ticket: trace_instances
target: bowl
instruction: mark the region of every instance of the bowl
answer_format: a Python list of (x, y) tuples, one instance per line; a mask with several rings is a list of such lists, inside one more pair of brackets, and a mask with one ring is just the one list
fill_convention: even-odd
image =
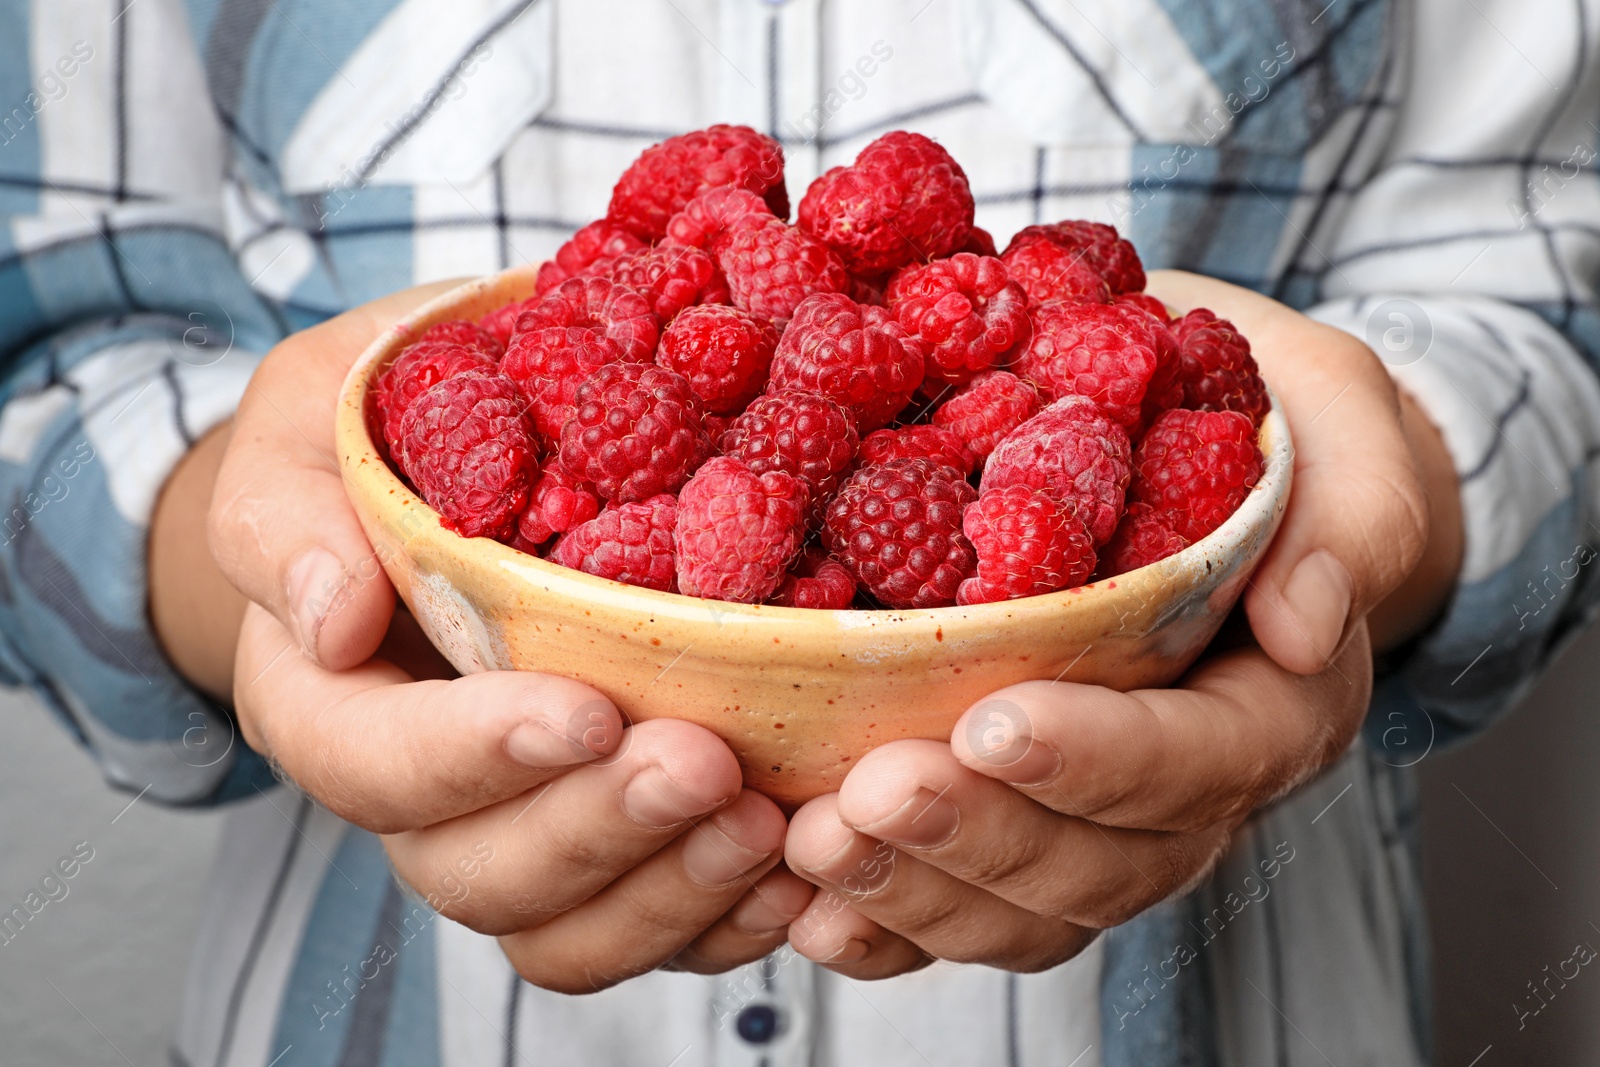
[(541, 671), (575, 677), (602, 692), (633, 722), (669, 716), (698, 723), (722, 737), (740, 759), (747, 785), (790, 807), (835, 789), (857, 759), (878, 745), (901, 738), (948, 739), (958, 716), (993, 690), (1024, 681), (1057, 679), (1125, 690), (1171, 684), (1199, 657), (1236, 602), (1277, 528), (1291, 490), (1292, 452), (1286, 422), (1276, 403), (1260, 428), (1265, 474), (1233, 516), (1207, 538), (1157, 564), (1074, 589), (1002, 603), (917, 610), (831, 611), (734, 604), (633, 587), (548, 563), (485, 538), (464, 538), (442, 527), (436, 514), (392, 472), (369, 436), (366, 414), (370, 385), (397, 353), (429, 325), (458, 318), (472, 319), (533, 293), (536, 272), (531, 266), (470, 282), (435, 299), (377, 339), (351, 367), (337, 411), (336, 440), (345, 488), (389, 578), (430, 639), (462, 673), (495, 669)]

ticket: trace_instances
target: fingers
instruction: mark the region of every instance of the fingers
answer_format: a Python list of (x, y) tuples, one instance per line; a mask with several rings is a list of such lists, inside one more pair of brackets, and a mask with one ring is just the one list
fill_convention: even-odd
[[(927, 955), (956, 962), (989, 964), (1016, 971), (1040, 971), (1071, 957), (1093, 937), (1088, 931), (1065, 921), (1032, 913), (917, 858), (907, 855), (852, 829), (840, 819), (837, 794), (810, 801), (792, 817), (785, 853), (786, 862), (798, 873), (846, 899), (856, 912), (910, 941)], [(848, 963), (861, 947), (846, 945), (844, 953), (829, 962)]]
[(1011, 787), (960, 765), (948, 744), (918, 740), (892, 742), (866, 755), (847, 777), (839, 793), (838, 818), (846, 825), (975, 887), (985, 890), (1031, 913), (1094, 929), (1115, 926), (1167, 897), (1208, 870), (1228, 840), (1227, 828), (1215, 825), (1192, 835), (1102, 827), (1039, 804)]
[[(1257, 649), (1241, 649), (1206, 660), (1186, 677), (1182, 688), (1119, 693), (1101, 687), (1035, 681), (1000, 690), (968, 711), (953, 729), (951, 748), (962, 763), (977, 773), (1012, 785), (1046, 807), (1105, 825), (1177, 832), (1197, 831), (1215, 823), (1234, 824), (1260, 805), (1304, 781), (1344, 751), (1359, 728), (1370, 696), (1371, 668), (1364, 622), (1339, 658), (1323, 673), (1304, 677), (1281, 669)], [(1004, 729), (985, 729), (984, 722), (1004, 723)]]
[(790, 928), (789, 943), (801, 955), (847, 977), (859, 980), (879, 980), (919, 970), (931, 964), (934, 958), (908, 939), (886, 929), (853, 908), (847, 896), (825, 889), (817, 892), (811, 904)]
[(539, 987), (570, 993), (593, 992), (658, 967), (679, 954), (755, 886), (756, 881), (779, 862), (786, 821), (776, 805), (760, 795), (745, 790), (732, 803), (699, 823), (575, 908), (539, 926), (501, 937), (501, 947), (520, 975)]
[(1382, 363), (1358, 338), (1318, 323), (1260, 294), (1196, 275), (1162, 270), (1151, 275), (1150, 291), (1182, 311), (1203, 305), (1234, 322), (1251, 342), (1252, 352), (1286, 414), (1295, 449), (1294, 484), (1284, 522), (1244, 601), (1256, 638), (1276, 662), (1301, 674), (1320, 671), (1348, 638), (1353, 624), (1397, 588), (1414, 569), (1429, 541), (1429, 512), (1414, 454), (1401, 424), (1398, 394)]
[(564, 771), (615, 751), (624, 736), (622, 719), (608, 699), (589, 687), (566, 679), (526, 672), (490, 672), (456, 679), (413, 682), (407, 672), (379, 658), (343, 672), (328, 672), (304, 657), (284, 627), (261, 607), (250, 605), (241, 629), (239, 663), (235, 678), (235, 701), (245, 742), (282, 767), (289, 777), (340, 817), (380, 834), (429, 825), (522, 793)]
[(762, 958), (782, 947), (788, 936), (788, 927), (806, 911), (816, 893), (816, 888), (780, 864), (761, 877), (730, 910), (669, 961), (672, 969), (701, 974), (717, 974)]
[(440, 283), (403, 292), (355, 310), (288, 338), (271, 352), (254, 375), (236, 417), (234, 434), (217, 478), (208, 525), (209, 548), (224, 574), (248, 599), (266, 606), (285, 624), (308, 655), (333, 670), (365, 661), (381, 643), (395, 597), (346, 497), (333, 450), (334, 415), (343, 381), (355, 358), (388, 326), (454, 283)]
[[(450, 899), (444, 884), (454, 857), (470, 853), (479, 842), (489, 843), (497, 858), (475, 880), (473, 894), (442, 909), (448, 917), (481, 932), (499, 935), (535, 928), (583, 904), (681, 837), (681, 874), (705, 886), (735, 886), (694, 934), (731, 907), (749, 884), (744, 876), (771, 860), (777, 847), (760, 836), (776, 825), (781, 843), (782, 819), (772, 804), (754, 794), (702, 832), (689, 830), (692, 823), (731, 804), (742, 793), (738, 762), (720, 738), (697, 726), (676, 720), (652, 720), (628, 729), (617, 756), (569, 771), (538, 789), (450, 821), (385, 839), (395, 871), (423, 894)], [(675, 954), (690, 939), (686, 937), (666, 955)]]

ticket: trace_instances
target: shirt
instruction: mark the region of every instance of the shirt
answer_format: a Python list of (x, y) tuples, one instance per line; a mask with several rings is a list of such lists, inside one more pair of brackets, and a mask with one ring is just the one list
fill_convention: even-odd
[[(1591, 614), (1600, 402), (1591, 363), (1600, 351), (1595, 2), (1491, 0), (1230, 0), (452, 0), (5, 0), (0, 6), (0, 418), (0, 670), (40, 695), (121, 787), (179, 805), (239, 802), (197, 951), (173, 1059), (198, 1064), (752, 1063), (1421, 1063), (1427, 1058), (1426, 964), (1413, 851), (1415, 761), (1491, 721)], [(890, 128), (913, 128), (941, 140), (968, 171), (982, 224), (1001, 240), (1028, 223), (1078, 216), (1117, 223), (1151, 266), (1185, 267), (1252, 287), (1366, 339), (1440, 427), (1461, 477), (1467, 559), (1446, 615), (1388, 667), (1361, 743), (1311, 785), (1254, 815), (1206, 886), (1115, 929), (1067, 966), (1035, 977), (946, 966), (868, 986), (781, 956), (716, 980), (656, 972), (591, 998), (561, 998), (518, 983), (491, 942), (420, 909), (390, 877), (378, 842), (275, 784), (227, 717), (184, 684), (163, 657), (146, 620), (145, 539), (155, 494), (185, 447), (232, 411), (257, 357), (286, 333), (409, 284), (544, 259), (579, 225), (603, 214), (614, 178), (650, 142), (718, 121), (751, 123), (784, 142), (792, 194)]]

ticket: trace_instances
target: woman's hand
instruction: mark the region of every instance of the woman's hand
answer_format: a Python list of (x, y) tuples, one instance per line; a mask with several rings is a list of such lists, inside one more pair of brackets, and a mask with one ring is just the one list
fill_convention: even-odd
[[(1150, 276), (1150, 291), (1181, 311), (1204, 305), (1240, 326), (1285, 412), (1296, 448), (1293, 491), (1283, 526), (1243, 600), (1257, 646), (1203, 660), (1175, 689), (1118, 693), (1093, 686), (1040, 682), (1003, 689), (967, 712), (947, 743), (899, 741), (867, 754), (835, 794), (806, 804), (792, 820), (785, 850), (789, 866), (824, 889), (789, 933), (801, 953), (858, 978), (890, 976), (940, 958), (1035, 971), (1073, 956), (1101, 928), (1118, 924), (1205, 876), (1249, 812), (1313, 776), (1347, 748), (1368, 708), (1372, 651), (1409, 638), (1444, 607), (1459, 571), (1462, 539), (1455, 472), (1438, 434), (1363, 343), (1260, 295), (1203, 277), (1161, 270)], [(975, 752), (972, 742), (991, 738), (998, 747)]]
[[(223, 575), (252, 602), (237, 633), (169, 625), (161, 633), (178, 662), (233, 662), (231, 686), (242, 735), (291, 780), (340, 817), (381, 835), (397, 872), (446, 916), (498, 937), (518, 972), (535, 984), (571, 992), (592, 991), (671, 961), (687, 969), (717, 971), (757, 959), (783, 942), (787, 923), (808, 903), (813, 889), (779, 866), (786, 821), (772, 801), (742, 789), (737, 760), (714, 734), (684, 722), (655, 721), (629, 728), (603, 694), (574, 681), (533, 673), (491, 672), (458, 679), (395, 604), (395, 596), (344, 493), (335, 458), (332, 424), (339, 391), (352, 361), (383, 329), (443, 288), (434, 286), (398, 294), (293, 336), (266, 357), (240, 407), (212, 490), (198, 461), (168, 485), (182, 497), (191, 481), (210, 493), (209, 544)], [(172, 501), (170, 522), (157, 525), (152, 553), (202, 572), (180, 500)], [(166, 586), (151, 591), (157, 621), (184, 619)], [(168, 566), (169, 586), (198, 578)], [(215, 644), (207, 654), (187, 655), (207, 640)]]

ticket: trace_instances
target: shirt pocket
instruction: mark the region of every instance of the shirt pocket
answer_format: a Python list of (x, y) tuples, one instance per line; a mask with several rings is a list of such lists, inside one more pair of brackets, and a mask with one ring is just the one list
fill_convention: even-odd
[(356, 184), (405, 186), (467, 183), (482, 175), (526, 125), (549, 106), (554, 92), (553, 4), (548, 0), (405, 0), (377, 24), (314, 96), (286, 139), (276, 162), (282, 190), (291, 195), (315, 194)]
[(1331, 5), (1284, 5), (1262, 0), (1119, 0), (1095, 5), (1079, 0), (956, 0), (966, 66), (980, 94), (1027, 136), (1043, 145), (1222, 144), (1283, 154), (1300, 154), (1374, 88), (1391, 45), (1390, 0), (1349, 0)]

